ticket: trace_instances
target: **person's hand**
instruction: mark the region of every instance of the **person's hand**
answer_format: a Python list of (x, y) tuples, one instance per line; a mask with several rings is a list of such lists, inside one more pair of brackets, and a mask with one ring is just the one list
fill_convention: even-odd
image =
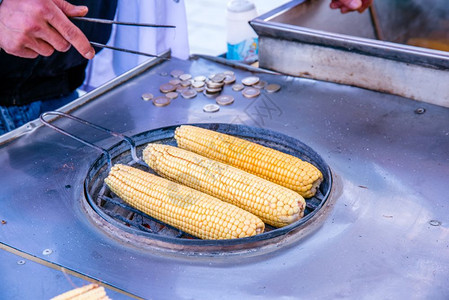
[(361, 13), (362, 12), (372, 4), (373, 0), (332, 0), (330, 7), (333, 9), (340, 9), (341, 13), (346, 13), (352, 11), (357, 11)]
[(63, 0), (4, 0), (0, 7), (0, 47), (9, 54), (25, 58), (35, 58), (39, 55), (50, 56), (55, 50), (65, 52), (73, 45), (81, 55), (88, 59), (94, 58), (95, 51), (82, 31), (69, 20), (69, 17), (85, 16), (89, 9), (85, 6), (75, 6)]

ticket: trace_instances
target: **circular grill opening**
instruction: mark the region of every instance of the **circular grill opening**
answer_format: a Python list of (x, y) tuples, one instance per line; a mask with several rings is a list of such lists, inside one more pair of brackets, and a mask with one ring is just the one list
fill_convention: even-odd
[[(212, 253), (235, 253), (243, 250), (252, 251), (278, 242), (288, 235), (294, 234), (309, 224), (317, 213), (325, 205), (331, 190), (331, 173), (329, 168), (322, 158), (312, 149), (298, 140), (282, 134), (268, 130), (242, 125), (209, 123), (211, 124), (191, 124), (201, 127), (236, 136), (290, 154), (315, 165), (323, 174), (323, 181), (314, 197), (305, 199), (307, 204), (303, 218), (287, 226), (280, 228), (275, 228), (266, 224), (264, 233), (251, 237), (227, 240), (201, 240), (153, 218), (133, 208), (112, 193), (104, 183), (104, 179), (108, 176), (108, 165), (106, 155), (102, 155), (94, 162), (90, 168), (84, 184), (87, 206), (95, 212), (90, 214), (109, 233), (137, 246), (156, 248), (171, 251), (203, 254)], [(136, 144), (138, 157), (142, 157), (142, 151), (147, 143), (154, 142), (177, 146), (174, 133), (178, 125), (143, 132), (132, 137)], [(133, 162), (128, 143), (122, 141), (109, 149), (113, 164), (119, 163), (126, 164), (154, 173), (151, 169)]]

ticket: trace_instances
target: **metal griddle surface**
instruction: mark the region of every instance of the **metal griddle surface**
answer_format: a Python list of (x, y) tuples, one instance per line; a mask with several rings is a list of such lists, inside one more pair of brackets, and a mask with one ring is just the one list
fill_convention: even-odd
[[(420, 298), (447, 299), (449, 295), (449, 116), (449, 109), (422, 103), (403, 98), (347, 86), (293, 77), (259, 74), (262, 79), (282, 86), (281, 92), (263, 95), (250, 101), (229, 88), (225, 90), (236, 97), (235, 103), (214, 114), (203, 113), (202, 106), (214, 101), (201, 95), (192, 100), (176, 99), (170, 106), (159, 108), (140, 99), (142, 92), (155, 92), (169, 78), (161, 75), (177, 68), (195, 75), (224, 71), (232, 68), (202, 59), (187, 61), (172, 59), (150, 69), (75, 110), (72, 114), (119, 132), (131, 135), (151, 129), (183, 123), (231, 123), (262, 127), (297, 138), (319, 153), (330, 166), (334, 175), (333, 207), (328, 207), (329, 215), (308, 237), (266, 254), (203, 258), (180, 256), (174, 257), (140, 249), (113, 239), (91, 224), (80, 205), (83, 195), (83, 181), (92, 162), (98, 155), (95, 151), (48, 128), (40, 127), (2, 146), (0, 153), (0, 219), (8, 222), (0, 227), (0, 247), (32, 255), (35, 260), (69, 269), (141, 297), (157, 299), (216, 299), (337, 298)], [(61, 119), (57, 124), (102, 145), (112, 145), (118, 141)], [(43, 284), (37, 273), (34, 280), (21, 283), (24, 289), (33, 289)], [(2, 264), (2, 276), (13, 276), (16, 266)], [(239, 80), (251, 72), (234, 69)], [(422, 107), (427, 111), (416, 115), (415, 110)], [(51, 255), (43, 255), (43, 249), (52, 249)], [(26, 295), (17, 290), (17, 298)]]

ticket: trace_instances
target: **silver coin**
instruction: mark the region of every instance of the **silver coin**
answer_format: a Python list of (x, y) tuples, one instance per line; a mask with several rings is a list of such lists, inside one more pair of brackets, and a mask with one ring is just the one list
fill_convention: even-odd
[(197, 92), (193, 89), (190, 89), (190, 88), (186, 90), (181, 93), (181, 96), (186, 99), (190, 99), (195, 97), (197, 96)]
[(164, 93), (172, 92), (176, 90), (176, 86), (173, 85), (169, 83), (165, 83), (167, 84), (163, 84), (160, 86), (160, 90), (163, 94)]
[(218, 83), (222, 83), (226, 77), (227, 76), (221, 73), (215, 75), (211, 78), (212, 82)]
[(205, 82), (203, 81), (194, 81), (192, 84), (193, 87), (196, 88), (200, 88), (204, 86), (205, 84)]
[(176, 92), (170, 92), (165, 95), (165, 96), (171, 100), (175, 99), (177, 98), (179, 94)]
[(184, 71), (180, 70), (172, 70), (170, 73), (171, 76), (175, 78), (177, 78), (181, 75), (184, 74)]
[(229, 70), (225, 71), (222, 73), (225, 75), (229, 75), (233, 76), (236, 74), (232, 71)]
[(152, 100), (154, 96), (152, 95), (154, 94), (148, 93), (143, 93), (145, 94), (141, 94), (143, 95), (141, 96), (143, 100), (148, 101)]
[(212, 88), (206, 87), (205, 90), (209, 93), (217, 93), (223, 90), (220, 88)]
[(220, 107), (218, 105), (214, 104), (208, 104), (204, 106), (203, 109), (204, 112), (211, 113), (216, 112), (220, 110)]
[(218, 92), (210, 93), (205, 89), (203, 92), (204, 95), (209, 98), (214, 98), (218, 96), (219, 94)]
[(219, 82), (207, 81), (206, 83), (207, 87), (212, 88), (221, 88), (225, 85), (224, 84), (223, 82), (217, 83)]
[(171, 102), (172, 101), (168, 98), (164, 96), (159, 96), (153, 99), (153, 104), (158, 107), (161, 107), (169, 105)]
[(243, 96), (247, 98), (252, 98), (256, 97), (260, 95), (260, 90), (256, 88), (250, 87), (246, 87), (242, 92)]
[(189, 87), (178, 86), (176, 89), (176, 92), (181, 93), (189, 89)]
[(242, 83), (247, 86), (251, 86), (259, 82), (260, 78), (255, 76), (248, 76), (250, 77), (246, 77), (242, 79)]
[(180, 80), (185, 81), (186, 81), (192, 78), (192, 75), (190, 74), (185, 73), (185, 74), (180, 75), (179, 78)]
[(262, 80), (259, 81), (259, 82), (253, 85), (253, 87), (260, 89), (263, 89), (267, 84), (267, 82)]
[(268, 91), (266, 92), (273, 93), (279, 91), (281, 87), (279, 84), (269, 84), (264, 88)]
[(244, 89), (244, 85), (237, 83), (238, 84), (234, 84), (232, 87), (233, 90), (236, 91), (240, 91)]
[(198, 87), (200, 88), (195, 88), (194, 87), (195, 91), (200, 92), (202, 92), (206, 89), (203, 87)]
[(230, 95), (221, 95), (216, 98), (216, 103), (223, 106), (232, 104), (234, 101), (234, 97)]
[(199, 76), (194, 77), (194, 81), (201, 82), (205, 82), (207, 78), (203, 75), (199, 75)]
[(226, 76), (225, 74), (225, 78), (223, 82), (226, 84), (231, 84), (235, 82), (236, 80), (236, 79), (235, 75), (231, 75), (227, 74)]
[(181, 82), (181, 80), (177, 79), (173, 79), (169, 81), (169, 83), (175, 86), (179, 85)]
[(187, 80), (182, 81), (180, 82), (181, 86), (186, 87), (190, 86), (192, 84), (191, 81)]

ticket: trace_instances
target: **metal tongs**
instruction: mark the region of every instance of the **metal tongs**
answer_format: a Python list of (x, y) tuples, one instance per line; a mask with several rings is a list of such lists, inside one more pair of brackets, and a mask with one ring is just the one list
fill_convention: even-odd
[(369, 7), (370, 18), (372, 23), (376, 39), (383, 41), (385, 40), (385, 37), (380, 24), (379, 19), (377, 12), (377, 11), (374, 6), (374, 4), (371, 4)]
[[(155, 28), (177, 28), (173, 25), (165, 25), (146, 23), (124, 22), (111, 20), (94, 18), (82, 17), (72, 17), (73, 20), (76, 20), (90, 22), (113, 25), (111, 24), (130, 26), (148, 27)], [(103, 44), (95, 42), (90, 41), (91, 45), (96, 47), (105, 48), (118, 51), (135, 54), (152, 57), (158, 57), (158, 55), (151, 54), (143, 52), (127, 49), (116, 47), (110, 46)]]
[(66, 117), (67, 118), (103, 132), (107, 133), (112, 136), (117, 137), (123, 140), (128, 144), (130, 148), (130, 152), (132, 160), (131, 164), (139, 164), (148, 167), (148, 165), (141, 159), (137, 155), (137, 149), (135, 141), (131, 137), (121, 134), (100, 126), (79, 118), (59, 111), (49, 111), (41, 114), (40, 119), (43, 124), (57, 131), (58, 132), (92, 148), (96, 149), (103, 153), (106, 158), (106, 161), (108, 165), (108, 172), (112, 166), (112, 159), (111, 155), (108, 150), (96, 145), (70, 133), (63, 129), (52, 124), (44, 118), (48, 116)]

